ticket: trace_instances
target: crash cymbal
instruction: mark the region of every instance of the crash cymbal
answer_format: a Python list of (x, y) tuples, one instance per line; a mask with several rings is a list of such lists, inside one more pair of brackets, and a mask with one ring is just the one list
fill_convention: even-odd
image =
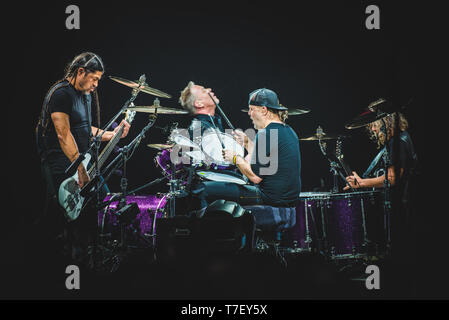
[(156, 113), (156, 108), (157, 110), (157, 114), (188, 114), (189, 112), (185, 110), (172, 108), (164, 107), (153, 105), (149, 106), (139, 106), (129, 107), (127, 110), (146, 113)]
[[(167, 98), (171, 98), (172, 96), (159, 90), (149, 87), (147, 83), (143, 83), (145, 84), (140, 87), (140, 91), (156, 96), (161, 97)], [(135, 89), (139, 88), (139, 82), (137, 81), (133, 81), (117, 77), (109, 76), (110, 79), (114, 81), (129, 87)]]
[(354, 129), (358, 128), (363, 127), (371, 123), (381, 119), (389, 115), (389, 113), (383, 112), (379, 110), (377, 112), (373, 112), (368, 110), (364, 112), (356, 117), (349, 123), (345, 125), (346, 130), (347, 129)]
[(366, 126), (368, 124), (386, 117), (389, 114), (381, 109), (391, 109), (391, 104), (389, 103), (387, 104), (385, 99), (381, 98), (370, 103), (363, 113), (358, 115), (347, 124), (345, 126), (346, 129), (354, 129)]
[(147, 146), (154, 149), (161, 150), (165, 150), (173, 148), (174, 145), (166, 144), (148, 144)]
[[(310, 110), (306, 109), (302, 109), (294, 108), (296, 109), (291, 108), (293, 109), (288, 109), (288, 115), (290, 116), (306, 114), (310, 112)], [(248, 113), (249, 110), (247, 109), (243, 109), (240, 111), (247, 113)], [(281, 106), (283, 105), (281, 104), (280, 104)]]
[(354, 129), (358, 128), (363, 127), (371, 123), (381, 119), (393, 113), (402, 111), (411, 103), (412, 99), (405, 104), (401, 106), (394, 104), (390, 101), (383, 98), (381, 98), (371, 103), (370, 103), (365, 111), (357, 116), (349, 123), (345, 125), (345, 128), (350, 129)]

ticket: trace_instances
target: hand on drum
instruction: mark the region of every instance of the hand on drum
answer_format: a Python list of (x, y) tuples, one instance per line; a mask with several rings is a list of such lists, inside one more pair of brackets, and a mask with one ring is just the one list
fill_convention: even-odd
[(222, 153), (223, 157), (226, 162), (234, 163), (234, 156), (236, 156), (236, 152), (235, 152), (231, 150), (224, 150), (223, 148)]
[(346, 177), (346, 181), (348, 182), (350, 186), (346, 186), (342, 189), (345, 191), (351, 188), (356, 189), (361, 187), (360, 183), (362, 179), (355, 171), (352, 171), (353, 175), (351, 176)]

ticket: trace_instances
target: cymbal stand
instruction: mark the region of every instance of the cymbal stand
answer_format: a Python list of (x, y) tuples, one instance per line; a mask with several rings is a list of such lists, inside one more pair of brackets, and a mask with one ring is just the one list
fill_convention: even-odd
[[(332, 172), (333, 176), (333, 184), (332, 193), (337, 193), (339, 192), (338, 183), (338, 175), (349, 187), (349, 185), (339, 169), (341, 169), (341, 167), (337, 162), (330, 159), (327, 154), (326, 149), (327, 146), (325, 142), (320, 139), (323, 138), (325, 134), (322, 128), (319, 126), (316, 131), (316, 135), (318, 138), (318, 142), (320, 149), (322, 153), (329, 162), (330, 166), (330, 172)], [(355, 190), (351, 188), (353, 191)]]
[[(121, 192), (116, 199), (112, 199), (106, 203), (98, 204), (97, 209), (98, 210), (105, 207), (113, 201), (119, 201), (115, 210), (116, 212), (125, 207), (127, 204), (126, 198), (129, 193), (127, 192), (128, 180), (126, 177), (126, 162), (131, 158), (141, 141), (145, 137), (145, 133), (152, 127), (156, 120), (157, 116), (156, 114), (151, 114), (149, 122), (135, 138), (132, 142), (120, 149), (120, 153), (110, 164), (107, 169), (110, 169), (113, 163), (112, 169), (105, 180), (101, 182), (101, 187), (109, 179), (112, 173), (122, 166), (122, 175), (120, 184)], [(129, 247), (127, 241), (127, 234), (126, 230), (127, 224), (120, 222), (120, 243), (114, 246), (118, 251), (112, 258), (112, 264), (111, 271), (117, 270), (121, 261), (123, 260)], [(140, 238), (150, 245), (152, 243), (147, 239), (141, 236), (138, 232), (133, 232)], [(131, 192), (132, 194), (135, 190)]]

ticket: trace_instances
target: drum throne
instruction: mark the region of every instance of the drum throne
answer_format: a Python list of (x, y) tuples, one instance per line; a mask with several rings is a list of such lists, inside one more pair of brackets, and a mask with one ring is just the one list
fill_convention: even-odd
[(253, 241), (254, 245), (254, 250), (257, 252), (268, 252), (278, 258), (282, 265), (286, 266), (286, 261), (280, 248), (283, 237), (287, 233), (296, 225), (296, 207), (277, 207), (266, 205), (251, 205), (242, 207), (254, 216), (256, 228)]

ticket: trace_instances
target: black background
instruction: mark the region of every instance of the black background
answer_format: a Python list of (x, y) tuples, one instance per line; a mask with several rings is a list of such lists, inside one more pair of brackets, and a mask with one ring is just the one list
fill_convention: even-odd
[[(448, 242), (443, 235), (445, 224), (439, 222), (445, 212), (438, 209), (442, 199), (434, 193), (440, 176), (433, 153), (436, 135), (429, 139), (438, 126), (434, 124), (445, 101), (430, 102), (429, 92), (440, 91), (434, 83), (440, 73), (440, 51), (434, 49), (433, 44), (440, 41), (443, 32), (436, 17), (439, 10), (429, 5), (378, 1), (251, 1), (175, 2), (171, 1), (145, 2), (60, 2), (56, 3), (42, 2), (22, 6), (15, 4), (3, 14), (3, 50), (6, 55), (1, 66), (6, 72), (6, 103), (3, 107), (6, 131), (5, 150), (7, 164), (2, 171), (2, 179), (6, 187), (2, 239), (4, 258), (1, 263), (12, 268), (23, 265), (27, 254), (27, 237), (21, 233), (42, 207), (44, 186), (34, 145), (34, 130), (44, 96), (51, 85), (63, 76), (63, 68), (75, 55), (90, 50), (102, 57), (107, 71), (99, 87), (103, 125), (113, 116), (130, 96), (130, 89), (108, 79), (110, 75), (134, 80), (145, 73), (149, 85), (172, 95), (172, 99), (159, 98), (163, 107), (181, 108), (177, 101), (180, 92), (190, 80), (211, 88), (220, 99), (220, 105), (234, 126), (244, 129), (252, 127), (249, 117), (239, 110), (246, 107), (248, 93), (257, 88), (266, 87), (276, 91), (282, 104), (291, 108), (309, 108), (310, 114), (289, 117), (288, 122), (301, 137), (312, 135), (319, 125), (329, 134), (347, 134), (352, 137), (344, 141), (343, 153), (350, 166), (361, 175), (378, 151), (363, 129), (345, 130), (344, 125), (361, 112), (371, 102), (383, 96), (401, 106), (413, 99), (405, 113), (409, 121), (409, 131), (424, 168), (431, 168), (434, 178), (428, 181), (422, 176), (422, 195), (418, 202), (420, 217), (419, 245), (420, 265), (418, 298), (447, 298), (444, 244)], [(157, 151), (145, 146), (149, 143), (165, 143), (166, 137), (158, 128), (152, 128), (128, 164), (129, 189), (134, 189), (162, 175), (153, 161)], [(328, 164), (315, 142), (301, 142), (303, 191), (312, 191), (324, 179), (329, 189), (332, 182)], [(365, 26), (365, 8), (371, 4), (378, 4), (381, 14), (381, 30), (367, 30)], [(67, 30), (65, 8), (70, 4), (78, 4), (81, 14), (81, 30)], [(156, 125), (162, 127), (176, 121), (182, 129), (190, 123), (189, 116), (159, 115)], [(128, 137), (122, 140), (121, 146), (132, 140), (146, 123), (147, 114), (137, 114)], [(136, 100), (135, 105), (151, 105), (155, 97), (141, 93)], [(163, 185), (142, 191), (149, 195), (166, 189)], [(113, 191), (119, 191), (118, 177), (113, 177), (109, 184)], [(20, 275), (4, 273), (5, 279), (20, 282)]]

